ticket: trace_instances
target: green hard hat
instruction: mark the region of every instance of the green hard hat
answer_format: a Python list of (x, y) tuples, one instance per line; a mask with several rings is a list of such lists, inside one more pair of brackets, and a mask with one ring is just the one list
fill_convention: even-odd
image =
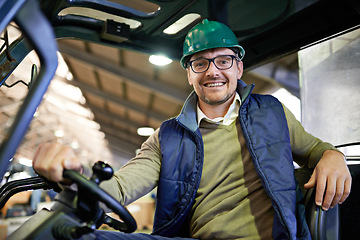
[(187, 62), (192, 55), (198, 52), (209, 49), (222, 47), (235, 48), (239, 49), (239, 58), (241, 59), (244, 57), (245, 53), (244, 49), (239, 45), (237, 39), (235, 35), (230, 28), (223, 24), (215, 21), (210, 21), (205, 19), (193, 27), (188, 33), (185, 39), (183, 46), (183, 55), (180, 61), (183, 68), (187, 68)]

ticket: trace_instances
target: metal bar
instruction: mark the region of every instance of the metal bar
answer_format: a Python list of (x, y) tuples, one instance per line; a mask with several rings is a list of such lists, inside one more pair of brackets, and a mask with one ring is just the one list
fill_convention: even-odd
[(44, 182), (42, 178), (40, 177), (34, 177), (25, 179), (10, 181), (6, 183), (2, 186), (1, 185), (0, 192), (0, 197), (6, 192), (13, 188), (24, 185), (28, 185), (33, 184), (40, 183)]
[(9, 24), (11, 20), (13, 20), (15, 16), (20, 9), (24, 4), (27, 1), (25, 0), (18, 0), (16, 1), (12, 0), (9, 0), (5, 1), (0, 1), (0, 32), (2, 32), (5, 27)]
[(4, 193), (0, 198), (0, 209), (2, 209), (9, 198), (15, 194), (21, 192), (29, 190), (43, 189), (48, 190), (46, 189), (50, 189), (48, 184), (44, 182), (40, 183), (36, 183), (28, 185), (18, 186), (15, 187)]
[[(9, 161), (15, 153), (26, 132), (36, 110), (41, 101), (56, 70), (58, 62), (57, 61), (57, 48), (53, 31), (51, 26), (41, 11), (37, 1), (33, 0), (28, 0), (22, 7), (17, 9), (18, 11), (12, 15), (15, 21), (30, 41), (38, 55), (41, 63), (41, 71), (30, 87), (29, 92), (14, 121), (13, 125), (5, 136), (0, 148), (0, 179), (2, 179), (9, 165)], [(5, 2), (10, 4), (11, 0)], [(6, 20), (9, 22), (10, 18)]]

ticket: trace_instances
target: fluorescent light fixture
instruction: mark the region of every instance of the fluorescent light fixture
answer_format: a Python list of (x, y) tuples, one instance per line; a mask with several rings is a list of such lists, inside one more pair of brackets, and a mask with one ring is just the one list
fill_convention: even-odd
[(149, 136), (153, 134), (154, 133), (154, 129), (150, 127), (141, 127), (137, 129), (137, 131), (138, 135), (143, 136)]
[(191, 13), (184, 16), (168, 27), (162, 32), (169, 35), (173, 35), (176, 34), (180, 31), (185, 28), (196, 20), (201, 18), (202, 17), (198, 14), (194, 13)]
[(71, 72), (68, 72), (65, 77), (66, 80), (71, 81), (74, 79), (74, 78)]
[(58, 79), (54, 79), (51, 83), (50, 88), (59, 95), (65, 97), (65, 98), (73, 101), (74, 102), (81, 103), (85, 103), (83, 99), (84, 98), (82, 92), (79, 88), (67, 83), (62, 81)]
[(64, 131), (60, 129), (59, 129), (55, 131), (54, 134), (55, 136), (59, 138), (64, 137)]
[(170, 64), (172, 61), (171, 59), (166, 57), (162, 55), (151, 55), (149, 58), (149, 62), (155, 65), (162, 66)]
[(359, 165), (360, 163), (360, 161), (347, 161), (347, 165)]
[(79, 147), (79, 142), (77, 140), (73, 140), (70, 145), (73, 149), (78, 149)]

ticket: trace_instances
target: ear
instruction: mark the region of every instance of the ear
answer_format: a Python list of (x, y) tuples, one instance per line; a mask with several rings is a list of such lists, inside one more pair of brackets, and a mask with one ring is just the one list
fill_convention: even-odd
[(237, 79), (240, 79), (242, 77), (243, 73), (243, 62), (241, 61), (237, 61), (238, 75)]
[(189, 85), (192, 86), (193, 84), (190, 76), (191, 74), (190, 68), (188, 68), (190, 67), (186, 68), (188, 81)]

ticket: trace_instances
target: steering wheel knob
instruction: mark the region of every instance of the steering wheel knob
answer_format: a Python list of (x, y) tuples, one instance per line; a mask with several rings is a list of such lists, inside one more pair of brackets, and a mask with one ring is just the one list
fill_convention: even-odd
[(108, 180), (112, 177), (114, 172), (113, 171), (112, 167), (108, 164), (104, 162), (100, 161), (97, 162), (92, 166), (93, 174), (91, 178), (91, 180), (97, 184), (104, 180)]

